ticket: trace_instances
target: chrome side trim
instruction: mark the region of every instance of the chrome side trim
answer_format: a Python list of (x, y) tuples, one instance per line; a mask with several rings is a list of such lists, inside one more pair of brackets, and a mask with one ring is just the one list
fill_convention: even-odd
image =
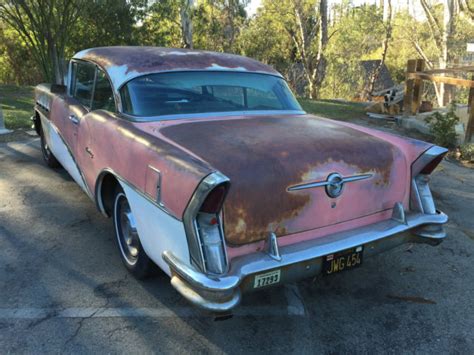
[(99, 174), (96, 180), (95, 189), (95, 201), (98, 209), (105, 217), (110, 217), (106, 212), (102, 200), (101, 192), (102, 186), (102, 181), (106, 174), (111, 174), (121, 182), (125, 184), (141, 196), (158, 208), (176, 220), (180, 221), (182, 220), (170, 212), (163, 204), (158, 203), (149, 196), (127, 180), (110, 168), (103, 168)]
[[(198, 186), (191, 199), (184, 213), (183, 220), (187, 237), (190, 254), (191, 263), (198, 267), (202, 271), (206, 271), (205, 261), (197, 228), (196, 218), (200, 208), (208, 195), (214, 188), (222, 184), (230, 184), (229, 178), (219, 172), (213, 172), (205, 177)], [(223, 236), (222, 225), (221, 220), (219, 224), (221, 227), (221, 235)], [(223, 237), (224, 248), (226, 254), (225, 241)], [(227, 263), (227, 253), (225, 256)]]
[[(335, 173), (331, 174), (330, 174), (326, 180), (322, 181), (300, 184), (291, 186), (286, 190), (289, 191), (295, 191), (312, 188), (317, 187), (324, 187), (328, 186), (333, 185), (333, 182), (328, 178)], [(374, 175), (372, 174), (359, 174), (361, 175), (356, 175), (344, 177), (341, 176), (341, 183), (343, 184), (348, 182), (352, 182), (366, 179), (370, 178)]]
[[(279, 268), (282, 273), (282, 282), (292, 282), (302, 278), (316, 275), (321, 269), (322, 257), (340, 251), (359, 246), (364, 244), (364, 255), (369, 256), (407, 242), (425, 243), (433, 245), (437, 245), (446, 236), (441, 226), (448, 221), (448, 217), (443, 213), (438, 211), (436, 215), (416, 213), (405, 213), (405, 224), (393, 218), (366, 226), (287, 246), (280, 248), (281, 260), (277, 261), (269, 256), (266, 251), (258, 252), (233, 259), (229, 272), (224, 276), (209, 276), (175, 257), (171, 251), (163, 251), (163, 258), (169, 266), (173, 276), (182, 279), (178, 288), (172, 280), (173, 286), (186, 298), (194, 304), (209, 310), (222, 311), (222, 303), (227, 305), (228, 299), (240, 298), (240, 293), (253, 290), (252, 281), (255, 275)], [(189, 297), (189, 293), (201, 295), (197, 303), (193, 297)], [(394, 217), (399, 213), (399, 207), (394, 207)]]

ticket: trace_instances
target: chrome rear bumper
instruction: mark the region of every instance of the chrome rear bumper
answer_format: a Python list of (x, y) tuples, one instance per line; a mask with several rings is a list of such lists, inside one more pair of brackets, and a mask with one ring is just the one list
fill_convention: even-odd
[(277, 260), (264, 252), (258, 252), (233, 259), (228, 273), (223, 276), (211, 276), (203, 273), (175, 257), (171, 251), (163, 252), (163, 258), (168, 264), (172, 273), (171, 284), (187, 299), (192, 303), (206, 310), (218, 313), (227, 312), (239, 304), (242, 293), (252, 291), (255, 275), (277, 269), (281, 270), (280, 284), (314, 276), (321, 272), (323, 257), (329, 254), (363, 245), (365, 258), (408, 242), (438, 245), (446, 236), (442, 226), (448, 221), (448, 216), (439, 211), (435, 214), (426, 214), (416, 213), (406, 214), (395, 207), (392, 219), (315, 239), (279, 248), (281, 260)]

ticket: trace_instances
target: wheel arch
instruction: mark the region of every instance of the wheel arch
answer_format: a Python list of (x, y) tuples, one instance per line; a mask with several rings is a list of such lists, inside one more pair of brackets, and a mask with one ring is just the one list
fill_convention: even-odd
[(118, 177), (109, 169), (104, 169), (99, 175), (96, 181), (95, 188), (95, 199), (96, 205), (98, 209), (103, 215), (107, 217), (111, 217), (112, 213), (114, 198), (116, 187), (120, 185)]
[(33, 125), (34, 129), (38, 135), (39, 137), (41, 134), (42, 128), (41, 117), (40, 119), (40, 114), (36, 109), (34, 112), (34, 116), (32, 117)]

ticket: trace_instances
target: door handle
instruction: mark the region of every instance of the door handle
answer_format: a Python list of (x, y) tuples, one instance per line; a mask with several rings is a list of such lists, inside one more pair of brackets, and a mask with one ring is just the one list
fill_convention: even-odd
[(72, 123), (77, 125), (78, 123), (79, 125), (79, 120), (75, 115), (71, 115), (70, 114), (69, 119)]

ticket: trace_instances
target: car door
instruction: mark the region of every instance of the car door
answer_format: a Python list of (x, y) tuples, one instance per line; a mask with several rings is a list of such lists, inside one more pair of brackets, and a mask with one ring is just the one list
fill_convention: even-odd
[[(116, 108), (112, 86), (107, 76), (104, 71), (97, 67), (95, 77), (95, 82), (93, 90), (93, 95), (89, 112), (82, 117), (78, 126), (78, 135), (75, 148), (77, 160), (89, 187), (93, 187), (97, 174), (96, 170), (101, 166), (97, 160), (100, 160), (100, 152), (95, 151), (94, 146), (97, 146), (97, 140), (103, 140), (104, 138), (102, 129), (97, 129), (97, 126), (90, 122), (90, 121), (101, 117), (101, 121), (116, 119), (114, 115)], [(99, 110), (107, 112), (98, 112)]]
[(74, 61), (72, 64), (72, 75), (70, 85), (70, 98), (68, 104), (68, 113), (67, 117), (64, 117), (62, 130), (63, 136), (67, 144), (74, 155), (77, 159), (77, 142), (78, 132), (83, 116), (87, 114), (91, 109), (94, 87), (96, 71), (96, 67), (94, 64), (82, 61)]

